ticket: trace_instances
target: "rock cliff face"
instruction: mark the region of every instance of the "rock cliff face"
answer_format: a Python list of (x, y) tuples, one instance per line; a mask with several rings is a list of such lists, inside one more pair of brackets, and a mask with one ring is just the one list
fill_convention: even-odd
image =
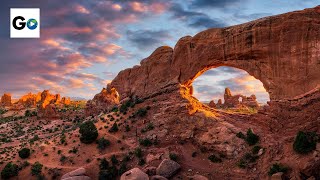
[(108, 89), (103, 88), (101, 92), (95, 96), (92, 100), (90, 100), (87, 102), (85, 112), (86, 116), (95, 115), (103, 111), (109, 110), (116, 105), (119, 104), (119, 95), (117, 91), (113, 88), (108, 90)]
[(6, 93), (1, 97), (0, 106), (11, 106), (12, 105), (11, 98), (11, 94), (7, 93)]
[(179, 89), (180, 85), (187, 86), (191, 88), (193, 80), (207, 70), (213, 68), (221, 66), (229, 66), (245, 70), (251, 75), (260, 80), (269, 94), (271, 101), (276, 100), (290, 99), (309, 91), (317, 86), (320, 82), (320, 6), (313, 8), (260, 19), (247, 23), (235, 26), (219, 29), (209, 29), (199, 33), (193, 37), (189, 36), (181, 38), (177, 43), (173, 49), (167, 46), (158, 48), (147, 58), (141, 61), (140, 65), (121, 71), (113, 81), (108, 85), (107, 89), (115, 88), (119, 94), (121, 100), (130, 96), (134, 95), (145, 98), (164, 92), (170, 92)]

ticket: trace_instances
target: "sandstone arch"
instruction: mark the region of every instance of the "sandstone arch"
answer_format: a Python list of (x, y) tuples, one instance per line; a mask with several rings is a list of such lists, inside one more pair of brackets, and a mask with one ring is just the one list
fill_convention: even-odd
[(193, 37), (189, 36), (181, 38), (177, 43), (173, 49), (167, 46), (161, 47), (156, 50), (147, 58), (141, 61), (140, 65), (121, 71), (113, 81), (108, 85), (107, 89), (115, 88), (119, 93), (121, 100), (133, 94), (145, 98), (165, 92), (170, 92), (178, 90), (181, 85), (186, 87), (191, 86), (192, 81), (206, 70), (220, 66), (230, 66), (244, 70), (262, 82), (265, 88), (270, 95), (270, 101), (276, 100), (291, 99), (312, 90), (320, 84), (320, 6), (313, 8), (260, 19), (247, 23), (235, 26), (219, 29), (211, 29), (201, 32)]

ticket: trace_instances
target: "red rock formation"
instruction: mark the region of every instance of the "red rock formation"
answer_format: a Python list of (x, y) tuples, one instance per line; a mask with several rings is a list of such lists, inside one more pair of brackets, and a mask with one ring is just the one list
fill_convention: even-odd
[(11, 94), (7, 93), (5, 93), (1, 98), (0, 105), (5, 106), (11, 106), (12, 105), (11, 98)]
[(108, 90), (108, 89), (103, 88), (101, 92), (95, 96), (92, 100), (89, 100), (86, 105), (85, 113), (87, 116), (92, 115), (99, 114), (100, 112), (108, 110), (115, 106), (119, 104), (119, 95), (117, 91), (113, 88)]
[(49, 104), (45, 106), (40, 106), (38, 109), (38, 117), (43, 118), (51, 119), (58, 118), (60, 117), (55, 104)]
[(120, 100), (135, 94), (140, 97), (149, 97), (161, 93), (178, 90), (182, 85), (191, 87), (193, 80), (207, 70), (213, 68), (220, 66), (229, 66), (245, 70), (251, 75), (260, 80), (269, 94), (271, 100), (289, 99), (306, 92), (316, 87), (320, 82), (320, 65), (319, 61), (320, 53), (320, 6), (313, 8), (260, 19), (240, 25), (220, 29), (216, 28), (203, 31), (193, 37), (189, 36), (181, 38), (173, 49), (169, 47), (161, 47), (157, 49), (148, 57), (141, 61), (140, 65), (121, 71), (108, 87), (109, 89), (114, 88), (120, 93)]
[(62, 96), (61, 103), (61, 104), (68, 105), (72, 104), (71, 103), (71, 99), (68, 97), (69, 98), (63, 97)]
[(18, 105), (22, 105), (24, 107), (36, 107), (37, 103), (41, 100), (41, 93), (33, 94), (31, 92), (23, 96), (19, 99), (17, 103)]
[(216, 108), (216, 105), (214, 101), (213, 100), (209, 102), (209, 107), (214, 108)]
[(239, 105), (240, 104), (239, 99), (242, 96), (238, 95), (234, 95), (233, 97), (229, 88), (225, 88), (224, 99), (224, 107), (235, 107)]

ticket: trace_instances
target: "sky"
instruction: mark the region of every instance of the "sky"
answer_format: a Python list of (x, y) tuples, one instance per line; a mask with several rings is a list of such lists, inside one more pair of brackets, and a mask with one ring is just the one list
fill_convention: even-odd
[[(173, 1), (163, 0), (138, 0), (134, 1), (124, 0), (30, 0), (1, 0), (0, 13), (0, 62), (0, 93), (9, 92), (16, 98), (28, 92), (37, 92), (47, 89), (54, 93), (59, 93), (64, 96), (85, 98), (90, 99), (115, 77), (119, 71), (137, 65), (144, 58), (148, 56), (158, 47), (164, 45), (174, 47), (179, 38), (188, 35), (193, 36), (203, 30), (210, 28), (219, 28), (244, 23), (262, 17), (269, 16), (316, 6), (320, 4), (320, 0), (267, 0), (263, 1), (253, 0), (177, 0)], [(10, 8), (40, 8), (41, 26), (41, 37), (37, 39), (10, 39)], [(209, 87), (202, 83), (194, 82), (195, 91), (200, 95), (199, 99), (212, 98), (226, 86), (219, 81), (235, 82), (235, 92), (248, 91), (247, 86), (237, 86), (241, 80), (236, 81), (235, 77), (246, 79), (242, 71), (235, 72), (229, 76), (225, 76), (226, 71), (216, 70), (211, 70), (198, 77), (214, 85)], [(216, 71), (214, 79), (210, 71)], [(228, 80), (220, 77), (230, 77)]]

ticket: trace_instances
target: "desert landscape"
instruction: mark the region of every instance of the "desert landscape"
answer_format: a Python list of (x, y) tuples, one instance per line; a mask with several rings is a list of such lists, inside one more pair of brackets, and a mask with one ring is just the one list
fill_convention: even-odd
[[(0, 161), (1, 179), (53, 179), (74, 180), (101, 179), (142, 180), (189, 179), (198, 180), (261, 179), (320, 180), (320, 6), (316, 7), (263, 18), (239, 25), (223, 28), (214, 28), (203, 31), (192, 37), (188, 36), (180, 38), (174, 47), (163, 46), (158, 48), (148, 57), (142, 60), (139, 65), (120, 71), (117, 76), (90, 100), (75, 100), (52, 93), (48, 90), (36, 93), (28, 93), (14, 101), (10, 93), (2, 94), (0, 105)], [(224, 98), (216, 102), (203, 103), (193, 96), (193, 81), (206, 71), (221, 66), (233, 67), (246, 71), (252, 76), (261, 81), (270, 98), (267, 104), (260, 106), (255, 95), (247, 96), (233, 93), (231, 88), (225, 87)]]

